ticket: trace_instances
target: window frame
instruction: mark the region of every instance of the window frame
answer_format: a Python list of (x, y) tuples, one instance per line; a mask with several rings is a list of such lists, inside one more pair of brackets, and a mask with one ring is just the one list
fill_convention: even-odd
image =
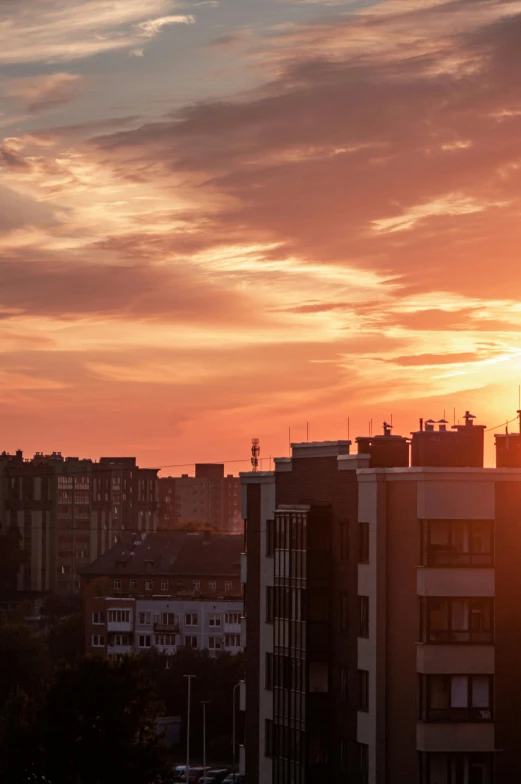
[(359, 609), (359, 622), (358, 637), (368, 639), (370, 635), (370, 596), (359, 595), (358, 599)]
[[(464, 645), (473, 644), (494, 645), (495, 602), (493, 597), (426, 597), (420, 597), (420, 622), (421, 642), (428, 644), (451, 644)], [(490, 624), (488, 629), (482, 630), (473, 630), (471, 621), (473, 608), (469, 607), (468, 616), (468, 629), (453, 628), (453, 606), (455, 602), (482, 603), (486, 603), (489, 607)], [(430, 606), (435, 602), (447, 602), (447, 628), (431, 630), (430, 625)], [(484, 616), (484, 606), (480, 610), (482, 617)]]
[(105, 634), (93, 634), (92, 637), (91, 643), (93, 648), (105, 648)]
[(121, 590), (121, 580), (120, 578), (116, 578), (115, 577), (113, 586), (115, 591), (117, 591)]
[[(437, 519), (421, 519), (420, 524), (420, 562), (422, 566), (440, 568), (493, 568), (495, 563), (495, 550), (494, 545), (495, 521), (491, 519), (485, 520), (475, 520), (453, 519), (449, 520)], [(483, 555), (473, 550), (473, 529), (486, 524), (489, 524), (489, 536), (490, 552)], [(436, 551), (431, 543), (431, 530), (432, 524), (445, 524), (448, 529), (448, 543), (445, 550)], [(467, 527), (467, 536), (469, 543), (468, 553), (455, 550), (453, 543), (456, 538), (456, 524)], [(465, 563), (465, 557), (469, 559)]]
[[(104, 626), (106, 622), (106, 612), (104, 611), (93, 611), (92, 614), (92, 625), (99, 625)], [(97, 616), (101, 619), (100, 620), (96, 620), (96, 616)]]
[(360, 712), (369, 713), (369, 670), (357, 669), (357, 676), (358, 680), (357, 709)]
[[(191, 628), (198, 627), (199, 623), (199, 614), (194, 612), (185, 613), (184, 621), (185, 621), (184, 625)], [(190, 617), (190, 621), (186, 620)], [(195, 622), (192, 621), (195, 617)]]
[[(138, 635), (138, 648), (143, 649), (147, 649), (152, 647), (152, 635), (148, 634), (142, 634)], [(142, 640), (147, 640), (148, 638), (148, 645), (146, 644), (142, 644)]]
[[(429, 674), (419, 675), (420, 684), (419, 695), (420, 720), (431, 723), (442, 722), (486, 723), (494, 721), (494, 676), (490, 674), (473, 674)], [(454, 678), (464, 678), (468, 681), (466, 686), (467, 696), (467, 705), (462, 707), (452, 706), (452, 684)], [(445, 682), (445, 691), (447, 695), (447, 707), (439, 708), (431, 708), (432, 690), (434, 679), (439, 679)], [(474, 682), (478, 679), (486, 679), (488, 683), (488, 693), (489, 703), (487, 707), (473, 705), (474, 699)], [(483, 716), (482, 713), (488, 713), (488, 716)]]

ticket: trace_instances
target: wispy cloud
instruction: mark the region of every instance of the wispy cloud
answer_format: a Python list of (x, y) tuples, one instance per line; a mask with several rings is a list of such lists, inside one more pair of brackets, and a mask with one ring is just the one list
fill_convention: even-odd
[(188, 23), (192, 17), (184, 16), (173, 16), (167, 13), (176, 5), (170, 0), (148, 0), (145, 5), (139, 0), (20, 0), (14, 3), (9, 0), (0, 0), (0, 63), (64, 62), (76, 60), (119, 49), (130, 49), (138, 44), (143, 37), (150, 38), (157, 34), (165, 24)]
[(63, 72), (58, 72), (52, 74), (10, 79), (0, 82), (0, 93), (6, 97), (13, 100), (24, 109), (32, 113), (39, 113), (72, 102), (84, 88), (84, 80), (80, 75)]

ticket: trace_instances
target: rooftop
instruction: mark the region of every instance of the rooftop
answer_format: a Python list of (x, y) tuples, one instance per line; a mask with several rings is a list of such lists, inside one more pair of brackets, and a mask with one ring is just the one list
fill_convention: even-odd
[(125, 541), (117, 544), (81, 572), (84, 576), (101, 576), (122, 574), (133, 575), (215, 576), (225, 576), (238, 577), (240, 573), (240, 558), (244, 542), (242, 535), (175, 532), (162, 532), (153, 534), (138, 533)]

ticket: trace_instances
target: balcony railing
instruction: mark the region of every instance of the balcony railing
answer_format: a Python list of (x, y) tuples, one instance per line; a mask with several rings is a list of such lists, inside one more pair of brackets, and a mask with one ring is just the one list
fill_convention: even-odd
[(157, 632), (175, 633), (179, 633), (179, 624), (175, 623), (168, 623), (154, 622), (154, 631)]

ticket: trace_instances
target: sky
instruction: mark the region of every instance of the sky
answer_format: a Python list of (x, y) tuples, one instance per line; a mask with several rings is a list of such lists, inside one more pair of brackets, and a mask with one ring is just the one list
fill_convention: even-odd
[[(516, 416), (521, 378), (521, 46), (521, 3), (510, 0), (384, 0), (369, 2), (261, 0), (0, 0), (0, 449), (51, 452), (83, 456), (136, 455), (140, 465), (165, 466), (164, 475), (196, 461), (229, 461), (228, 471), (246, 470), (252, 436), (260, 438), (262, 467), (267, 468), (271, 456), (287, 456), (289, 440), (316, 440), (345, 438), (379, 431), (385, 418), (404, 436), (417, 427), (419, 417), (459, 421), (467, 408), (490, 428)], [(492, 461), (493, 430), (486, 434), (487, 460)]]

